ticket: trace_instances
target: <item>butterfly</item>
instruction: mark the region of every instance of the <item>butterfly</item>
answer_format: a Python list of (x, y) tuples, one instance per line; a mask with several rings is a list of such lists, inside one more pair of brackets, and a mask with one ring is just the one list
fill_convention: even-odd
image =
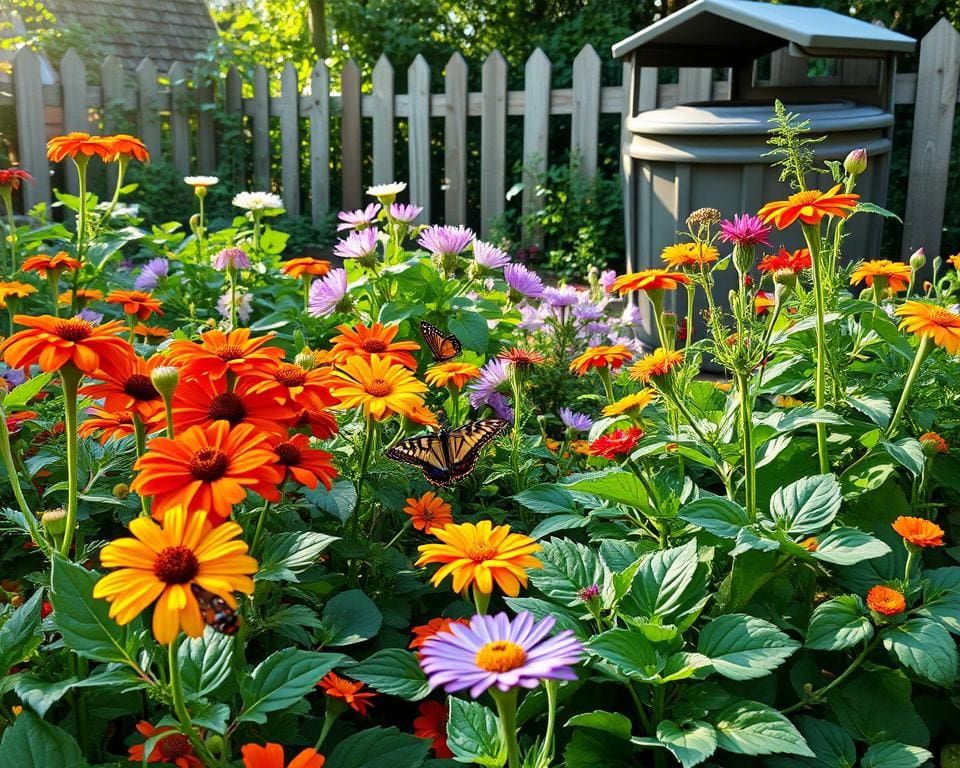
[(191, 588), (193, 594), (198, 601), (204, 622), (215, 630), (227, 635), (233, 635), (238, 631), (240, 624), (240, 619), (235, 610), (231, 608), (223, 598), (202, 588), (193, 582)]
[(509, 422), (501, 419), (485, 419), (468, 423), (451, 431), (444, 426), (436, 433), (404, 440), (386, 451), (386, 455), (390, 458), (419, 468), (428, 482), (437, 486), (448, 487), (460, 481), (472, 472), (485, 446), (497, 436), (509, 428)]
[(425, 321), (420, 321), (420, 331), (436, 362), (444, 362), (455, 358), (462, 353), (462, 344), (454, 334), (446, 335), (439, 328)]

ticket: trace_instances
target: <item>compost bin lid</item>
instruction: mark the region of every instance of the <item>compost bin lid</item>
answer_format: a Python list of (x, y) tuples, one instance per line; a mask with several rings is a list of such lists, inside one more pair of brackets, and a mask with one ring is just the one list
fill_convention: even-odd
[(690, 5), (666, 17), (612, 46), (613, 57), (619, 58), (633, 52), (640, 66), (716, 67), (741, 65), (789, 44), (800, 47), (808, 55), (827, 57), (881, 57), (891, 53), (914, 51), (916, 41), (912, 38), (864, 21), (821, 8), (778, 5), (750, 0), (698, 0)]

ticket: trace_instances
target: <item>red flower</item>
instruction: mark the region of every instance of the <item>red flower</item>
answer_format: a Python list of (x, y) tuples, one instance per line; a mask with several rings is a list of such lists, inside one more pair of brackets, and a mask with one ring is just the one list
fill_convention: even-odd
[(593, 441), (590, 445), (591, 455), (600, 456), (610, 460), (632, 451), (644, 434), (643, 430), (637, 427), (632, 427), (627, 430), (616, 430)]
[(783, 270), (788, 270), (797, 275), (804, 270), (811, 268), (812, 262), (809, 250), (805, 248), (796, 250), (792, 254), (782, 247), (777, 254), (765, 256), (758, 265), (758, 270), (765, 273), (772, 273)]
[(16, 168), (9, 168), (0, 170), (0, 187), (6, 187), (15, 191), (19, 188), (22, 181), (27, 181), (31, 182), (34, 180), (30, 173), (22, 169)]
[(452, 758), (453, 754), (447, 745), (446, 734), (446, 726), (450, 711), (446, 705), (435, 701), (424, 701), (418, 707), (420, 715), (413, 721), (414, 735), (420, 738), (431, 740), (435, 756), (439, 759)]

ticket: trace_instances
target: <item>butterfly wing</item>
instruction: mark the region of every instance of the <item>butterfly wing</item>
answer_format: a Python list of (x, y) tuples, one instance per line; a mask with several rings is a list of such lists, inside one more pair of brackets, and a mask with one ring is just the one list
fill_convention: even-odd
[(438, 362), (444, 362), (455, 358), (461, 354), (462, 350), (461, 342), (453, 335), (446, 335), (437, 327), (425, 321), (420, 322), (420, 331), (434, 358)]
[(489, 442), (509, 428), (509, 422), (501, 419), (486, 419), (472, 422), (449, 432), (447, 437), (449, 461), (448, 468), (450, 476), (450, 482), (455, 483), (462, 479), (471, 473), (475, 467), (483, 450)]
[(221, 597), (197, 585), (192, 583), (191, 590), (199, 605), (202, 617), (205, 623), (217, 631), (227, 635), (233, 635), (238, 631), (240, 623), (239, 617), (234, 609)]
[(426, 480), (432, 484), (443, 487), (448, 487), (451, 483), (446, 450), (447, 432), (432, 434), (411, 438), (401, 441), (385, 452), (388, 457), (394, 460), (414, 466), (421, 470)]

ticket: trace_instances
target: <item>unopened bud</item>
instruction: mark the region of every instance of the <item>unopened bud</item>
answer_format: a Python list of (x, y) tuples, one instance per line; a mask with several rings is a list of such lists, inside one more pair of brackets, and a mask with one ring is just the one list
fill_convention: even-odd
[(861, 174), (867, 169), (867, 151), (863, 148), (858, 148), (853, 150), (849, 153), (844, 161), (844, 169), (849, 175), (854, 176)]
[(918, 249), (910, 256), (909, 263), (911, 267), (914, 271), (920, 270), (926, 265), (927, 261), (924, 249), (922, 247)]
[(316, 359), (314, 354), (311, 351), (307, 350), (296, 355), (294, 359), (294, 364), (297, 365), (303, 369), (308, 371), (313, 369), (316, 364)]
[(734, 265), (740, 275), (746, 275), (753, 265), (755, 257), (755, 246), (747, 244), (735, 243), (733, 251), (733, 257)]
[(788, 292), (796, 287), (797, 279), (796, 273), (789, 269), (782, 269), (780, 270), (776, 270), (773, 274), (773, 283), (779, 288), (783, 288)]
[(124, 483), (117, 483), (112, 490), (112, 495), (119, 500), (124, 500), (130, 495), (130, 486)]
[(67, 513), (63, 506), (44, 512), (41, 517), (42, 523), (47, 531), (52, 534), (58, 536), (64, 534), (67, 523), (66, 519)]
[(159, 394), (165, 398), (171, 397), (177, 387), (179, 380), (179, 373), (177, 368), (173, 366), (158, 366), (151, 372), (151, 382)]

